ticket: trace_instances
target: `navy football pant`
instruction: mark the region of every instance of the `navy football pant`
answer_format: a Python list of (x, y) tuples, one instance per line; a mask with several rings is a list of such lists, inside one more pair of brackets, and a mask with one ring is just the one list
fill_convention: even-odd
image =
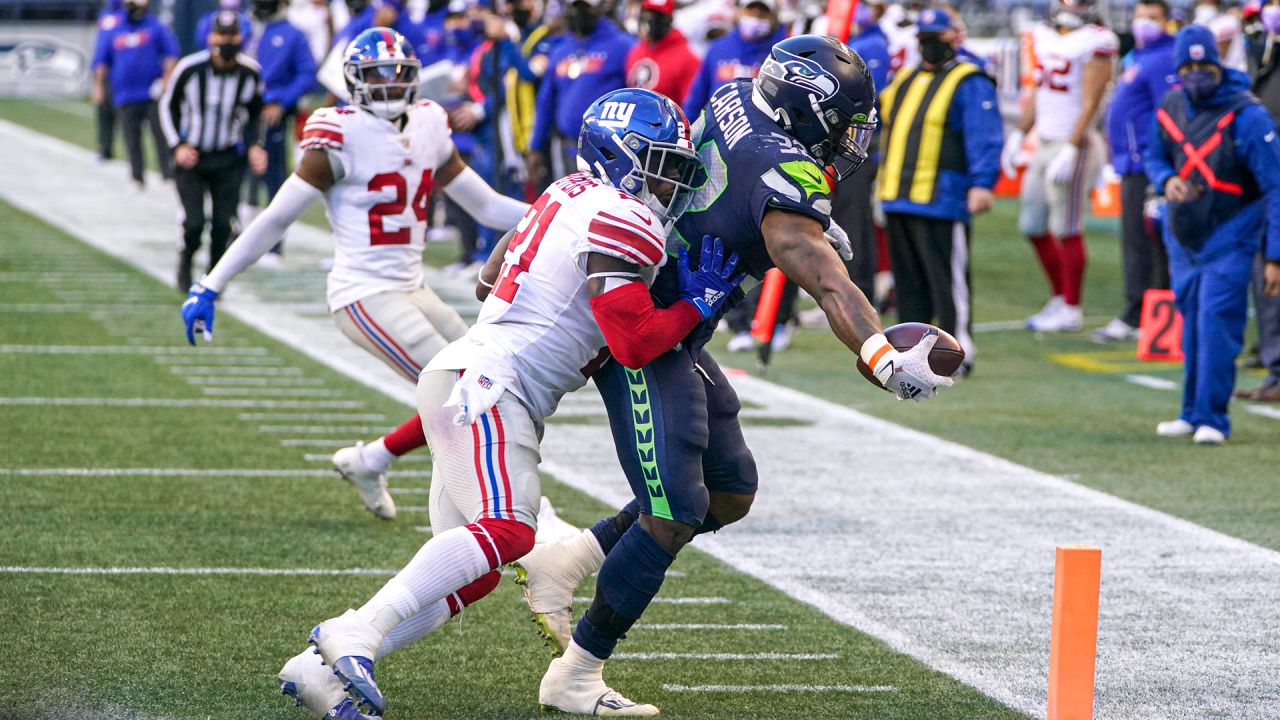
[(758, 485), (757, 470), (737, 417), (742, 404), (714, 359), (707, 352), (680, 349), (667, 352), (641, 370), (631, 370), (612, 360), (594, 376), (607, 409), (618, 458), (639, 503), (641, 513), (698, 527), (707, 513), (710, 491), (753, 495)]

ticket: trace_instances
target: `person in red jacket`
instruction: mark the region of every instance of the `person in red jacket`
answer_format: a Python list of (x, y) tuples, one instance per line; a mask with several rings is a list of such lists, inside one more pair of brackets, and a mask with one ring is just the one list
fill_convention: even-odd
[(653, 90), (681, 102), (686, 95), (699, 67), (699, 60), (690, 49), (687, 38), (672, 26), (676, 0), (643, 0), (639, 20), (640, 40), (629, 52), (626, 62), (628, 86)]

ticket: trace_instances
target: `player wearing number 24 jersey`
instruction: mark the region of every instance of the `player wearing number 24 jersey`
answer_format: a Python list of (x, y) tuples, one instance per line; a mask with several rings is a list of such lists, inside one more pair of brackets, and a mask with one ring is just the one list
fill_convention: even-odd
[[(676, 262), (681, 296), (665, 308), (656, 308), (648, 290), (656, 271), (666, 260), (665, 235), (686, 204), (703, 169), (690, 139), (688, 121), (674, 102), (649, 90), (617, 90), (597, 100), (585, 114), (579, 143), (580, 171), (553, 183), (494, 252), (483, 278), (491, 284), (475, 326), (431, 361), (418, 382), (418, 407), (433, 455), (430, 519), (433, 535), (412, 560), (363, 606), (319, 624), (310, 636), (323, 658), (350, 687), (356, 699), (379, 715), (386, 704), (373, 672), (374, 661), (404, 626), (425, 626), (420, 617), (451, 597), (478, 599), (494, 589), (501, 567), (524, 556), (533, 546), (540, 489), (538, 470), (543, 423), (563, 394), (583, 385), (606, 348), (616, 361), (633, 368), (642, 367), (713, 315), (742, 277), (718, 240), (705, 239), (696, 271), (683, 253)], [(646, 710), (611, 690), (598, 674), (557, 705), (567, 711), (594, 714), (633, 714)]]
[[(430, 102), (416, 102), (419, 65), (405, 39), (386, 28), (373, 28), (358, 35), (347, 50), (344, 68), (352, 105), (318, 110), (304, 127), (300, 165), (262, 213), (246, 229), (210, 273), (193, 287), (182, 312), (189, 342), (200, 329), (211, 340), (215, 300), (231, 280), (279, 241), (285, 231), (312, 203), (323, 198), (333, 233), (336, 259), (328, 278), (328, 306), (343, 334), (413, 382), (433, 356), (467, 330), (462, 318), (423, 284), (422, 262), (430, 194), (438, 187), (485, 225), (506, 231), (517, 223), (528, 206), (494, 192), (460, 158), (453, 143), (444, 109)], [(376, 442), (338, 450), (333, 459), (336, 470), (356, 486), (366, 506), (381, 518), (394, 518), (395, 506), (385, 488), (385, 473), (394, 458), (426, 444), (420, 421), (415, 416)]]

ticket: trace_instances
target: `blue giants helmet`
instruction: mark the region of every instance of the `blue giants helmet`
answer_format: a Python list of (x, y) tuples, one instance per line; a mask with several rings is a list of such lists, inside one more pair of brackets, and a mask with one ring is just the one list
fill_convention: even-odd
[(671, 99), (650, 90), (630, 88), (609, 92), (595, 101), (585, 113), (578, 141), (578, 168), (592, 174), (644, 202), (669, 229), (688, 206), (694, 191), (706, 178), (705, 169), (692, 144), (688, 120), (680, 108)]
[(867, 148), (878, 122), (875, 109), (876, 91), (873, 81), (863, 60), (845, 44), (830, 36), (801, 35), (786, 39), (774, 45), (753, 82), (753, 99), (758, 107), (768, 113), (822, 165), (832, 167), (838, 180), (851, 175), (867, 157)]
[(394, 30), (375, 26), (358, 34), (347, 47), (343, 67), (345, 81), (353, 103), (384, 119), (391, 120), (403, 115), (416, 98), (418, 90), (420, 63), (406, 39)]

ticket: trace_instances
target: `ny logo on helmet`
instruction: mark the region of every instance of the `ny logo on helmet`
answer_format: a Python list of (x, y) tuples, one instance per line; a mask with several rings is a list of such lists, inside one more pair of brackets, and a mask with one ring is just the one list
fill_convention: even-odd
[(780, 50), (774, 50), (782, 60), (769, 59), (766, 63), (777, 66), (773, 73), (784, 81), (808, 90), (817, 96), (817, 101), (821, 102), (834, 97), (839, 88), (839, 81), (815, 62)]
[(602, 104), (599, 116), (600, 124), (608, 127), (623, 128), (628, 125), (635, 111), (635, 103), (610, 101)]

